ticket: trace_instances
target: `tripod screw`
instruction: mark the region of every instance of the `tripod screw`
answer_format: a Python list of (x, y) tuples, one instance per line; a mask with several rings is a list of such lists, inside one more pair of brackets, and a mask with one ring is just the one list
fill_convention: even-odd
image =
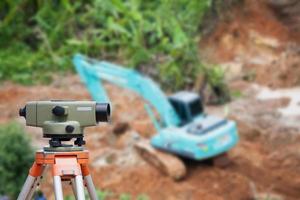
[(54, 139), (54, 138), (49, 141), (50, 146), (55, 147), (60, 147), (61, 145), (61, 141), (58, 139)]
[(75, 145), (81, 146), (86, 144), (86, 142), (82, 139), (84, 138), (77, 138), (74, 142)]

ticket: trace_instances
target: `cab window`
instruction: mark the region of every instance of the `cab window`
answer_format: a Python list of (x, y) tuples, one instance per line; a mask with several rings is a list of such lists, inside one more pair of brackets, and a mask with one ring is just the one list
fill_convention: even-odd
[(172, 100), (170, 101), (173, 107), (174, 107), (182, 122), (184, 122), (188, 121), (188, 117), (186, 112), (184, 104), (183, 104), (179, 102), (173, 101)]
[(193, 101), (189, 104), (189, 107), (192, 117), (196, 116), (202, 113), (203, 111), (203, 107), (200, 101), (198, 100), (200, 99), (197, 99)]

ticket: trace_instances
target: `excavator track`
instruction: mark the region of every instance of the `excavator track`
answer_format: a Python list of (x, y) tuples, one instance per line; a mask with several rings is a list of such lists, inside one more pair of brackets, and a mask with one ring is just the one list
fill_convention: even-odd
[(180, 180), (186, 176), (186, 171), (187, 173), (186, 167), (183, 161), (176, 156), (168, 153), (163, 152), (159, 150), (153, 148), (148, 140), (144, 139), (140, 141), (139, 141), (135, 144), (135, 148), (141, 157), (147, 162), (151, 165), (158, 169), (159, 171), (175, 180)]

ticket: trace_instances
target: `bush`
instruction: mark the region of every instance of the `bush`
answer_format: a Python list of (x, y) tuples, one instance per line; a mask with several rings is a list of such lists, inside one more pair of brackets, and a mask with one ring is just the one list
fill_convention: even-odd
[(209, 99), (210, 103), (217, 104), (223, 104), (231, 100), (231, 95), (228, 87), (225, 81), (225, 73), (223, 69), (218, 66), (211, 66), (207, 68), (205, 68), (206, 80), (215, 98), (213, 99)]
[(29, 140), (25, 133), (18, 123), (13, 122), (6, 125), (1, 125), (0, 128), (0, 190), (0, 195), (8, 195), (12, 199), (16, 199), (16, 198), (22, 187), (34, 158), (34, 153)]
[(56, 70), (61, 72), (72, 69), (71, 56), (75, 53), (80, 52), (93, 57), (117, 61), (124, 65), (138, 67), (157, 78), (166, 88), (177, 89), (193, 81), (201, 67), (198, 57), (198, 42), (200, 38), (199, 28), (201, 24), (204, 13), (210, 8), (212, 0), (158, 0), (154, 1), (132, 0), (102, 0), (72, 1), (68, 0), (44, 1), (35, 0), (29, 1), (15, 0), (17, 1), (5, 0), (0, 2), (0, 28), (1, 32), (0, 45), (0, 79), (11, 79), (18, 82), (29, 84), (39, 81), (48, 81), (50, 72)]

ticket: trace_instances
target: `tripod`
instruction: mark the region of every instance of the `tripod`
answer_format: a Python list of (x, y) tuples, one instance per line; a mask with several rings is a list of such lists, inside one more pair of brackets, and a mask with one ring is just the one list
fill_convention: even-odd
[(53, 182), (54, 186), (55, 198), (57, 200), (63, 200), (62, 181), (68, 181), (72, 186), (73, 192), (77, 200), (85, 200), (84, 189), (84, 185), (86, 186), (91, 200), (98, 200), (95, 188), (89, 171), (88, 166), (89, 152), (85, 150), (74, 151), (70, 151), (54, 152), (41, 150), (36, 152), (35, 160), (29, 172), (28, 176), (18, 197), (18, 200), (31, 200), (33, 195), (36, 188), (39, 184), (42, 178), (43, 173), (49, 165), (52, 169)]

